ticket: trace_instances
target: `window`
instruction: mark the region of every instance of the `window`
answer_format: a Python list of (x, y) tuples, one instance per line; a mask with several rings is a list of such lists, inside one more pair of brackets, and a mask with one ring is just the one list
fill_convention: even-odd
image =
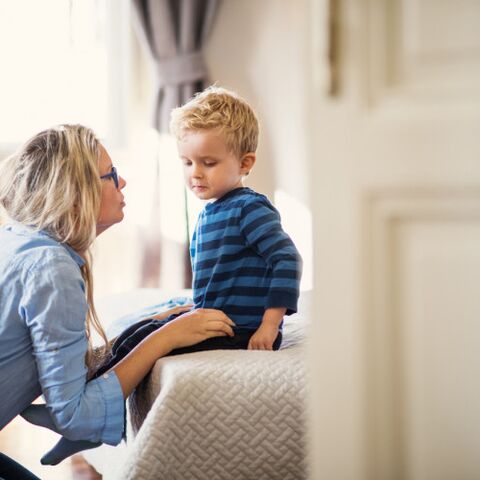
[[(120, 43), (113, 32), (125, 26), (118, 21), (118, 11), (125, 11), (126, 0), (117, 0), (115, 16), (110, 15), (114, 9), (111, 0), (17, 0), (13, 2), (2, 2), (0, 6), (0, 59), (2, 73), (0, 77), (0, 103), (2, 110), (0, 117), (0, 142), (3, 146), (21, 143), (32, 134), (57, 123), (81, 123), (92, 127), (101, 138), (112, 135), (112, 119), (119, 118), (110, 109), (119, 107), (116, 101), (121, 84), (115, 83), (115, 59), (122, 58), (118, 51), (126, 42)], [(117, 49), (116, 55), (112, 55), (112, 49)]]

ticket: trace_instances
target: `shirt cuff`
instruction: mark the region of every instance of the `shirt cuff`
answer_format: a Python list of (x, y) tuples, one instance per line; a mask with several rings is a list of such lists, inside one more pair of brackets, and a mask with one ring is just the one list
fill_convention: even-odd
[(124, 430), (125, 408), (125, 402), (122, 389), (118, 378), (114, 371), (110, 371), (93, 380), (101, 390), (105, 403), (105, 426), (101, 436), (101, 441), (106, 444), (113, 445), (119, 444), (122, 438)]
[(270, 291), (267, 300), (265, 308), (279, 308), (281, 307), (286, 308), (286, 315), (290, 315), (297, 312), (298, 308), (298, 297), (297, 293), (290, 292), (286, 291), (280, 291)]

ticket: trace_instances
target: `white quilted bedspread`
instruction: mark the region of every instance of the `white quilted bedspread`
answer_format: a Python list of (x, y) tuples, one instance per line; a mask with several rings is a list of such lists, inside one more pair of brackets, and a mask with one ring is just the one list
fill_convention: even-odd
[[(292, 316), (285, 325), (285, 342), (278, 352), (227, 350), (199, 352), (159, 359), (150, 374), (137, 390), (137, 394), (129, 402), (128, 443), (120, 448), (108, 447), (103, 456), (103, 479), (168, 480), (282, 480), (306, 478), (305, 443), (305, 404), (307, 383), (303, 342), (297, 343), (304, 330), (303, 318)], [(85, 454), (89, 461), (101, 452), (104, 446)]]
[(274, 352), (248, 351), (221, 351), (201, 352), (162, 359), (156, 363), (146, 387), (131, 406), (131, 414), (133, 420), (138, 412), (132, 412), (132, 408), (136, 405), (141, 413), (149, 410), (133, 443), (122, 477), (129, 479), (187, 480), (192, 479), (219, 480), (250, 479), (281, 480), (305, 478), (304, 451), (304, 403), (306, 383), (303, 355), (299, 346)]

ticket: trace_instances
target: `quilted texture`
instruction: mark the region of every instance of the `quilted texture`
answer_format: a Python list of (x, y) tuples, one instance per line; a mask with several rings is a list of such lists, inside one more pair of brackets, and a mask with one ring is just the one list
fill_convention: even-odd
[[(208, 351), (160, 359), (130, 405), (130, 416), (134, 429), (129, 438), (129, 452), (120, 478), (142, 480), (203, 480), (275, 480), (306, 479), (305, 452), (305, 421), (306, 375), (304, 352), (300, 345), (274, 352), (252, 351)], [(135, 428), (139, 429), (135, 437)]]

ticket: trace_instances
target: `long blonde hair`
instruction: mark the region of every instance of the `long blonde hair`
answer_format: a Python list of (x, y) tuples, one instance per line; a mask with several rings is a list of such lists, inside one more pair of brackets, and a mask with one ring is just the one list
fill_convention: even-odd
[(86, 299), (88, 306), (86, 322), (86, 332), (88, 343), (86, 362), (90, 369), (99, 361), (92, 348), (92, 328), (98, 332), (107, 346), (108, 342), (95, 310), (93, 296), (92, 260), (90, 248), (96, 236), (96, 223), (100, 209), (101, 195), (101, 182), (99, 176), (100, 143), (91, 129), (80, 125), (61, 125), (41, 132), (30, 139), (18, 151), (0, 164), (0, 204), (10, 219), (39, 230), (45, 231), (59, 242), (68, 245), (81, 255), (85, 261), (80, 270), (86, 287)]

